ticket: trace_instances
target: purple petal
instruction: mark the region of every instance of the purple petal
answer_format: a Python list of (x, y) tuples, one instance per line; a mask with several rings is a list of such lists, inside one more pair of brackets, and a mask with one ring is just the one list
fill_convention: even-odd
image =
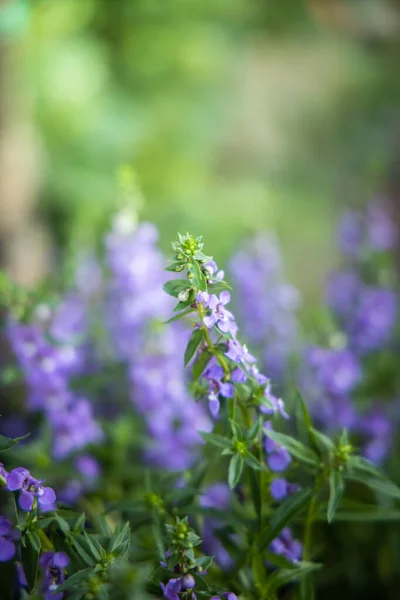
[(234, 396), (234, 387), (232, 383), (226, 382), (221, 382), (219, 386), (219, 391), (222, 396), (226, 398), (233, 398)]
[(56, 499), (56, 495), (54, 491), (51, 487), (43, 487), (45, 488), (41, 488), (42, 492), (38, 499), (39, 505), (44, 506), (54, 503)]
[(34, 499), (34, 495), (31, 493), (24, 490), (22, 490), (19, 499), (19, 505), (22, 510), (26, 511), (30, 511), (32, 508)]
[(212, 314), (209, 316), (204, 317), (203, 322), (206, 326), (206, 327), (210, 329), (211, 328), (216, 324), (217, 320), (216, 316), (213, 314)]
[(0, 538), (0, 562), (5, 562), (10, 560), (14, 557), (16, 550), (14, 543), (1, 537)]
[(245, 383), (247, 380), (247, 376), (240, 368), (236, 368), (232, 371), (231, 376), (231, 378), (232, 382), (237, 383)]
[(7, 489), (11, 491), (15, 491), (21, 489), (23, 483), (26, 477), (29, 476), (29, 472), (25, 469), (17, 468), (12, 470), (9, 474), (7, 478)]
[(230, 298), (230, 293), (227, 291), (225, 290), (221, 292), (220, 297), (220, 302), (224, 305), (228, 304), (230, 302), (231, 296)]
[(213, 310), (217, 307), (219, 301), (218, 300), (217, 296), (214, 294), (212, 294), (209, 299), (208, 304), (209, 308)]
[(61, 568), (63, 568), (67, 567), (70, 561), (69, 557), (63, 552), (56, 552), (53, 557), (53, 564)]
[(275, 479), (271, 482), (270, 489), (271, 496), (276, 500), (281, 500), (287, 496), (288, 490), (288, 486), (286, 480), (279, 478), (281, 479)]
[(1, 518), (0, 516), (0, 536), (4, 536), (9, 534), (11, 532), (12, 528), (11, 522), (9, 520), (2, 516)]
[(209, 406), (212, 416), (216, 419), (220, 418), (219, 417), (220, 403), (217, 397), (212, 397), (210, 398), (209, 399)]

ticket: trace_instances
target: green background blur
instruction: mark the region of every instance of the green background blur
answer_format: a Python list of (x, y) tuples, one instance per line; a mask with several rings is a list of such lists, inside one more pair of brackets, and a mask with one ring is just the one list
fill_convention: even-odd
[(335, 262), (334, 225), (340, 208), (365, 200), (386, 189), (394, 155), (399, 119), (400, 80), (398, 73), (400, 17), (399, 2), (385, 0), (157, 0), (1, 0), (0, 5), (0, 218), (1, 260), (21, 282), (32, 283), (55, 266), (62, 247), (71, 250), (97, 243), (112, 210), (123, 200), (117, 174), (123, 164), (133, 168), (144, 199), (140, 217), (154, 221), (161, 229), (161, 244), (166, 249), (178, 230), (204, 234), (208, 249), (223, 262), (244, 235), (255, 229), (274, 229), (279, 233), (290, 279), (300, 287), (308, 300), (319, 298), (322, 275)]

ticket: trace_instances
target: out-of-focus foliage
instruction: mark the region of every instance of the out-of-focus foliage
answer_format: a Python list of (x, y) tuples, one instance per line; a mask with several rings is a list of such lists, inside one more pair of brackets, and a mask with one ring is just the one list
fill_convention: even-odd
[[(399, 87), (396, 71), (396, 43), (383, 26), (389, 17), (371, 18), (370, 3), (329, 2), (323, 11), (321, 2), (314, 0), (307, 3), (248, 0), (186, 2), (182, 0), (123, 0), (116, 2), (85, 0), (32, 1), (9, 0), (8, 20), (1, 30), (14, 55), (16, 93), (25, 94), (24, 107), (35, 130), (42, 174), (38, 199), (57, 237), (66, 243), (87, 237), (101, 227), (115, 195), (115, 171), (126, 162), (135, 168), (148, 201), (143, 214), (158, 223), (167, 240), (188, 223), (215, 239), (216, 249), (226, 256), (244, 228), (276, 227), (281, 235), (295, 281), (305, 287), (307, 296), (316, 293), (315, 279), (323, 270), (315, 246), (325, 255), (332, 251), (330, 225), (336, 202), (364, 196), (381, 179), (392, 154), (392, 141)], [(395, 15), (393, 4), (385, 3), (379, 15)], [(297, 273), (305, 261), (313, 276)], [(215, 236), (222, 225), (228, 236)], [(369, 22), (380, 23), (377, 33)], [(358, 28), (354, 32), (349, 25), (355, 20)], [(342, 5), (341, 20), (336, 16)]]

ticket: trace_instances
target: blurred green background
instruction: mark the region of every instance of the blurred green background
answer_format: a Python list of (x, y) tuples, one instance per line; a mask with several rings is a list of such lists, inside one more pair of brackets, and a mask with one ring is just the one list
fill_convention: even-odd
[(388, 174), (394, 162), (399, 120), (400, 80), (398, 76), (400, 5), (394, 0), (150, 0), (3, 0), (0, 4), (0, 220), (1, 259), (17, 279), (30, 285), (56, 266), (60, 251), (95, 244), (122, 195), (116, 177), (121, 164), (133, 168), (143, 196), (142, 218), (153, 220), (160, 228), (162, 246), (166, 249), (178, 230), (204, 234), (207, 245), (223, 263), (244, 235), (255, 229), (274, 229), (279, 233), (290, 279), (300, 287), (308, 300), (319, 299), (322, 275), (335, 262), (334, 227), (339, 210), (350, 203), (366, 201), (389, 186)]

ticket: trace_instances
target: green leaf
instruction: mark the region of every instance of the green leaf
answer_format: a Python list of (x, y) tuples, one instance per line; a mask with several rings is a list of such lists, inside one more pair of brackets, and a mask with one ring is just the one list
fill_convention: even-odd
[(98, 541), (92, 536), (89, 536), (87, 532), (83, 530), (83, 535), (89, 550), (91, 552), (92, 556), (96, 562), (100, 561), (102, 557), (102, 551), (101, 553), (102, 548)]
[(231, 286), (226, 282), (222, 280), (211, 280), (213, 279), (209, 280), (209, 293), (219, 295), (222, 291), (227, 290), (229, 291), (232, 290)]
[(400, 491), (399, 487), (388, 479), (380, 478), (375, 478), (366, 473), (361, 472), (357, 474), (349, 473), (344, 476), (348, 479), (364, 484), (373, 490), (388, 496), (395, 498), (400, 498)]
[(80, 537), (81, 538), (73, 537), (72, 542), (73, 546), (77, 554), (83, 563), (92, 567), (94, 566), (95, 562), (93, 558), (83, 546), (84, 542), (84, 538)]
[(182, 279), (174, 279), (166, 282), (162, 287), (165, 292), (169, 295), (177, 298), (180, 292), (186, 291), (192, 287), (191, 283), (186, 280)]
[(296, 392), (295, 401), (300, 409), (302, 420), (305, 426), (307, 432), (310, 445), (315, 452), (319, 453), (319, 450), (315, 434), (313, 427), (312, 420), (309, 412), (308, 407), (299, 389), (297, 387)]
[(349, 458), (347, 465), (347, 469), (344, 473), (345, 478), (362, 483), (374, 490), (386, 495), (396, 498), (400, 498), (400, 489), (396, 484), (391, 481), (378, 469), (371, 462), (364, 458), (359, 456), (353, 456)]
[(250, 487), (251, 495), (254, 507), (258, 518), (261, 519), (262, 509), (260, 489), (260, 478), (254, 470), (250, 468), (249, 473)]
[(37, 548), (37, 543), (32, 543), (32, 536), (28, 535), (23, 538), (23, 542), (21, 545), (21, 551), (22, 563), (27, 583), (28, 591), (31, 593), (35, 586), (38, 572), (39, 557), (40, 549), (40, 537), (39, 540), (39, 551)]
[(193, 381), (196, 381), (201, 375), (204, 371), (207, 365), (212, 357), (212, 355), (209, 351), (205, 350), (199, 354), (196, 360), (193, 365), (192, 369)]
[(230, 488), (233, 489), (238, 483), (241, 477), (243, 471), (244, 463), (243, 457), (239, 454), (236, 454), (231, 457), (230, 464), (229, 463), (228, 481)]
[(268, 578), (267, 585), (267, 589), (269, 593), (273, 592), (286, 585), (292, 582), (298, 581), (307, 576), (314, 571), (321, 568), (322, 565), (317, 563), (302, 562), (296, 563), (293, 569), (281, 569), (271, 574)]
[(268, 470), (266, 466), (259, 461), (254, 455), (249, 452), (249, 453), (245, 454), (243, 458), (244, 458), (244, 461), (251, 469), (259, 471), (266, 471)]
[(185, 310), (184, 310), (180, 313), (172, 317), (163, 323), (164, 324), (168, 324), (181, 319), (195, 311), (196, 310), (190, 307)]
[(327, 512), (327, 516), (328, 524), (332, 522), (338, 505), (343, 495), (344, 491), (344, 480), (342, 474), (337, 470), (332, 470), (329, 475), (329, 482), (330, 492), (328, 505)]
[(300, 513), (306, 506), (309, 502), (312, 496), (311, 490), (303, 490), (284, 500), (273, 514), (270, 522), (264, 531), (261, 533), (258, 545), (260, 551), (264, 551), (268, 547), (272, 540), (276, 538), (282, 530), (292, 518)]
[(2, 435), (0, 435), (0, 452), (6, 451), (8, 450), (17, 444), (21, 441), (29, 437), (30, 433), (29, 433), (25, 435), (24, 436), (12, 439)]
[(198, 290), (206, 292), (207, 290), (207, 283), (206, 279), (201, 270), (196, 260), (193, 260), (188, 267), (189, 273), (191, 273), (192, 277), (190, 280), (192, 283)]
[(129, 522), (127, 522), (121, 527), (117, 527), (112, 538), (110, 542), (110, 551), (112, 552), (117, 549), (121, 545), (130, 542), (130, 535), (131, 537)]
[(220, 435), (211, 433), (203, 432), (199, 432), (201, 436), (206, 442), (218, 447), (223, 448), (231, 448), (232, 444), (231, 440)]
[(73, 588), (79, 584), (79, 587), (81, 587), (83, 581), (88, 579), (93, 572), (93, 568), (89, 567), (82, 570), (80, 570), (75, 573), (67, 578), (57, 589), (57, 593), (65, 591), (65, 590)]
[(242, 432), (239, 426), (233, 419), (229, 419), (230, 424), (234, 439), (234, 440), (243, 441), (244, 437)]
[(258, 417), (258, 418), (251, 426), (247, 431), (245, 435), (246, 440), (250, 442), (254, 440), (258, 435), (262, 428), (263, 422), (261, 417)]
[(318, 455), (312, 450), (300, 442), (291, 437), (291, 436), (273, 431), (268, 431), (267, 435), (274, 441), (285, 448), (290, 454), (299, 460), (299, 461), (314, 467), (318, 467), (320, 462)]
[(192, 333), (185, 351), (184, 356), (184, 367), (188, 364), (198, 349), (204, 338), (204, 330), (200, 328), (196, 328)]
[(320, 452), (330, 455), (336, 452), (335, 446), (333, 442), (329, 437), (324, 434), (313, 428), (312, 429), (313, 434)]
[(336, 511), (334, 518), (334, 522), (360, 522), (365, 523), (369, 522), (373, 523), (386, 522), (400, 522), (400, 510), (387, 510), (377, 509), (369, 511)]

